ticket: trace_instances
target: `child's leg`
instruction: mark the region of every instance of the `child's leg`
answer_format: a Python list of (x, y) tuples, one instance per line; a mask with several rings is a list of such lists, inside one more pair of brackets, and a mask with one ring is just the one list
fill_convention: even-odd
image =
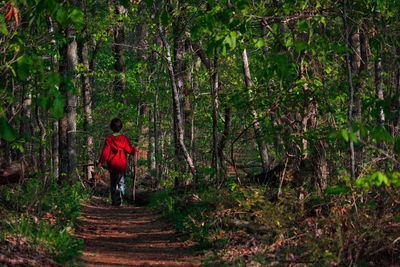
[(125, 194), (125, 175), (124, 173), (120, 173), (118, 176), (118, 180), (117, 187), (120, 194), (121, 203), (122, 203), (122, 199)]
[(125, 187), (124, 180), (124, 174), (122, 173), (114, 173), (110, 174), (110, 183), (111, 181), (110, 187), (112, 203), (112, 205), (117, 206), (121, 205), (122, 201), (122, 194), (124, 194)]
[(118, 189), (119, 175), (118, 173), (110, 173), (110, 189), (112, 204), (114, 206), (119, 206), (121, 203), (120, 193)]

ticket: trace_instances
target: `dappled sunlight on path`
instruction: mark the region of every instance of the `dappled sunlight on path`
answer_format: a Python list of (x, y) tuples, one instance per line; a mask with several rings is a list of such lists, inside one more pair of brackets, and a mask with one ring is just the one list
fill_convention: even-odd
[(170, 226), (160, 220), (160, 215), (156, 212), (152, 211), (145, 207), (127, 206), (117, 207), (113, 207), (100, 199), (94, 198), (90, 204), (86, 204), (83, 208), (83, 212), (80, 223), (80, 231), (79, 236), (84, 239), (84, 248), (82, 260), (85, 266), (200, 266), (200, 261), (193, 248), (193, 242), (182, 239), (179, 236)]

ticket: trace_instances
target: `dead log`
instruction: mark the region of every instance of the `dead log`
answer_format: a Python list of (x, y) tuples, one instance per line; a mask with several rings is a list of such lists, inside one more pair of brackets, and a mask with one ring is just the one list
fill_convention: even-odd
[(33, 174), (36, 170), (36, 165), (37, 167), (36, 160), (32, 157), (25, 157), (17, 161), (12, 162), (9, 166), (5, 166), (0, 168), (0, 186), (4, 185), (17, 183), (28, 177)]

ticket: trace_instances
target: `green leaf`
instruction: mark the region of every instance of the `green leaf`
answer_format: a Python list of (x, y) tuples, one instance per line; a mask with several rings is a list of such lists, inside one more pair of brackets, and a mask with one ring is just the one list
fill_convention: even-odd
[(325, 190), (325, 193), (329, 195), (336, 195), (347, 194), (351, 192), (351, 189), (349, 187), (341, 185), (334, 185), (329, 187), (328, 186)]
[(9, 32), (8, 31), (4, 16), (2, 15), (4, 14), (0, 14), (0, 33), (4, 35), (8, 35)]
[(69, 17), (74, 24), (78, 27), (82, 26), (84, 22), (84, 13), (79, 9), (76, 8), (72, 10), (72, 11), (69, 15)]
[(13, 141), (16, 139), (17, 133), (4, 117), (0, 117), (0, 137), (9, 142)]
[(48, 74), (46, 82), (49, 87), (59, 86), (58, 85), (60, 84), (61, 80), (60, 74), (57, 72), (53, 72)]
[(64, 113), (64, 97), (60, 94), (55, 97), (52, 109), (52, 112), (56, 119), (59, 119), (63, 117)]
[(265, 42), (263, 38), (258, 38), (253, 40), (254, 42), (255, 47), (259, 49), (264, 47), (265, 46)]
[(384, 174), (382, 172), (378, 171), (376, 174), (377, 178), (377, 185), (379, 186), (383, 184), (385, 184), (387, 186), (391, 185), (390, 184), (388, 177)]
[(308, 47), (308, 44), (300, 40), (296, 40), (294, 41), (294, 45), (295, 47), (297, 52), (299, 53), (307, 49), (308, 49), (309, 45)]
[(225, 38), (223, 43), (226, 44), (228, 44), (230, 49), (232, 50), (236, 47), (237, 33), (235, 31), (231, 31)]
[(32, 65), (33, 67), (33, 59), (31, 55), (24, 55), (19, 58), (16, 69), (17, 75), (20, 80), (26, 80), (29, 76), (32, 70), (33, 70)]
[(342, 129), (340, 133), (343, 139), (347, 142), (349, 141), (349, 131), (348, 133), (347, 129)]
[(37, 100), (37, 104), (43, 109), (47, 110), (49, 106), (50, 102), (50, 101), (48, 97), (40, 96), (39, 96)]
[(161, 17), (160, 17), (162, 25), (164, 25), (165, 26), (169, 24), (171, 20), (171, 17), (169, 13), (167, 12), (162, 12), (161, 15)]
[(65, 9), (61, 7), (57, 10), (56, 15), (56, 20), (59, 24), (64, 25), (66, 24), (67, 20), (67, 13)]

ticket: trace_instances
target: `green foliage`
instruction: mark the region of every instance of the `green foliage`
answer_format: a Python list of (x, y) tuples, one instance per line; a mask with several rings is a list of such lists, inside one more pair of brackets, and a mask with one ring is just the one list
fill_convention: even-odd
[(325, 190), (325, 194), (332, 195), (337, 195), (348, 194), (352, 192), (350, 188), (344, 185), (334, 185), (327, 187)]
[(372, 187), (391, 186), (399, 187), (400, 185), (400, 172), (398, 172), (384, 173), (380, 171), (377, 171), (365, 177), (362, 177), (356, 180), (356, 185), (361, 188), (368, 189)]
[(0, 33), (4, 35), (8, 35), (8, 31), (4, 17), (4, 15), (2, 14), (0, 14)]
[(55, 261), (65, 264), (72, 264), (80, 254), (83, 242), (74, 236), (74, 227), (79, 216), (82, 202), (88, 198), (88, 192), (82, 189), (80, 183), (58, 185), (56, 181), (52, 179), (46, 181), (40, 176), (29, 178), (25, 183), (12, 188), (6, 186), (0, 187), (0, 204), (12, 210), (26, 210), (30, 213), (19, 213), (11, 212), (0, 224), (0, 231), (3, 237), (10, 236), (19, 236), (27, 239), (29, 246), (34, 247), (41, 247), (54, 256)]
[(83, 245), (83, 241), (75, 237), (71, 231), (72, 228), (68, 226), (56, 225), (51, 224), (45, 221), (40, 220), (34, 216), (26, 216), (22, 215), (22, 216), (4, 222), (5, 226), (6, 235), (14, 235), (26, 238), (28, 241), (30, 246), (35, 247), (40, 247), (54, 255), (54, 259), (60, 263), (66, 264), (72, 262), (80, 255), (80, 251)]
[(0, 117), (0, 138), (2, 138), (7, 141), (10, 142), (15, 140), (17, 136), (17, 133), (4, 117)]
[(220, 230), (220, 226), (213, 224), (209, 216), (218, 204), (229, 201), (230, 196), (225, 194), (225, 191), (222, 195), (223, 191), (213, 188), (204, 188), (195, 194), (196, 200), (190, 200), (195, 195), (186, 194), (176, 194), (175, 192), (168, 190), (163, 190), (156, 193), (151, 197), (150, 207), (163, 211), (163, 217), (172, 222), (178, 231), (189, 234), (192, 239), (198, 242), (199, 248), (208, 248), (213, 245), (212, 236)]

